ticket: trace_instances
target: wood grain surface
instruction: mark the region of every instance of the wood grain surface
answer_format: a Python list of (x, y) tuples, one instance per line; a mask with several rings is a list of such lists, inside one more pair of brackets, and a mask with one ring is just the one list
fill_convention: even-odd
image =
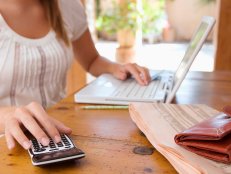
[[(151, 173), (155, 174), (166, 173), (176, 173), (175, 169), (169, 163), (160, 153), (154, 150), (152, 155), (143, 155), (134, 153), (134, 148), (147, 149), (154, 149), (144, 135), (143, 135), (132, 121), (127, 110), (83, 110), (79, 107), (83, 104), (77, 104), (73, 102), (73, 94), (63, 100), (53, 107), (48, 109), (48, 113), (53, 117), (58, 119), (73, 129), (72, 137), (76, 145), (86, 153), (86, 157), (75, 161), (41, 167), (36, 167), (31, 164), (29, 153), (18, 146), (12, 151), (8, 151), (4, 138), (0, 138), (0, 173), (15, 173), (19, 174), (32, 173), (38, 174), (57, 173), (68, 174), (89, 173), (111, 173), (115, 174), (132, 173)], [(175, 103), (203, 103), (218, 109), (228, 104), (231, 104), (231, 72), (211, 72), (213, 73), (191, 72), (180, 88), (175, 98)]]
[(231, 51), (230, 47), (231, 39), (231, 14), (231, 1), (229, 0), (218, 0), (219, 8), (217, 24), (216, 31), (216, 37), (215, 41), (216, 49), (215, 70), (231, 70)]

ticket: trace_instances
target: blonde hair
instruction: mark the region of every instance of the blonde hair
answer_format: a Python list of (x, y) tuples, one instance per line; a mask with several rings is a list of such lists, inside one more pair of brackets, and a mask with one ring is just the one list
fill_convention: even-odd
[(69, 37), (68, 39), (67, 33), (64, 27), (64, 24), (60, 9), (59, 7), (58, 0), (41, 0), (41, 2), (45, 9), (46, 14), (48, 21), (52, 28), (56, 33), (58, 38), (63, 40), (65, 43), (65, 44), (69, 46), (70, 44)]

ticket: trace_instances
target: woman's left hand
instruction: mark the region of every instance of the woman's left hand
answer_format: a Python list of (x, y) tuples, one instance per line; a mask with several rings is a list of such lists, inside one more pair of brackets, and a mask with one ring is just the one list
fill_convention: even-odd
[(135, 63), (129, 63), (124, 65), (116, 64), (115, 64), (113, 69), (112, 74), (117, 78), (121, 80), (124, 80), (132, 76), (133, 77), (135, 78), (137, 82), (141, 85), (148, 85), (151, 80), (150, 73), (149, 75), (149, 70), (147, 68), (140, 66)]

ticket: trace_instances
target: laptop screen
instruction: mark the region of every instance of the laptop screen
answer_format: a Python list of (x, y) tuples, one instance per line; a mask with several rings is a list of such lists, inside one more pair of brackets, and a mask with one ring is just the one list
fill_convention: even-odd
[(195, 52), (197, 48), (199, 43), (200, 43), (204, 36), (204, 35), (208, 28), (208, 23), (202, 22), (199, 27), (198, 29), (192, 38), (190, 43), (181, 62), (174, 75), (174, 84), (176, 84), (178, 80), (182, 79), (182, 75), (183, 77), (185, 73), (185, 70), (186, 72), (188, 67), (186, 65), (190, 63), (188, 62), (192, 59), (191, 58)]

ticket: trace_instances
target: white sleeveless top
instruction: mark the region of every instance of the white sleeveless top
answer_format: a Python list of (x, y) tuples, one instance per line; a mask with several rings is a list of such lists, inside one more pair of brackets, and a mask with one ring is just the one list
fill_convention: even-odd
[[(50, 31), (46, 36), (38, 39), (30, 39), (19, 35), (9, 27), (2, 16), (0, 14), (0, 106), (15, 106), (26, 105), (33, 101), (39, 102), (44, 107), (48, 107), (54, 104), (65, 96), (66, 77), (67, 71), (71, 64), (73, 57), (73, 53), (72, 49), (67, 47), (63, 42), (57, 39), (54, 31)], [(68, 36), (73, 41), (79, 38), (87, 28), (86, 16), (83, 8), (79, 0), (59, 0), (60, 6)]]

